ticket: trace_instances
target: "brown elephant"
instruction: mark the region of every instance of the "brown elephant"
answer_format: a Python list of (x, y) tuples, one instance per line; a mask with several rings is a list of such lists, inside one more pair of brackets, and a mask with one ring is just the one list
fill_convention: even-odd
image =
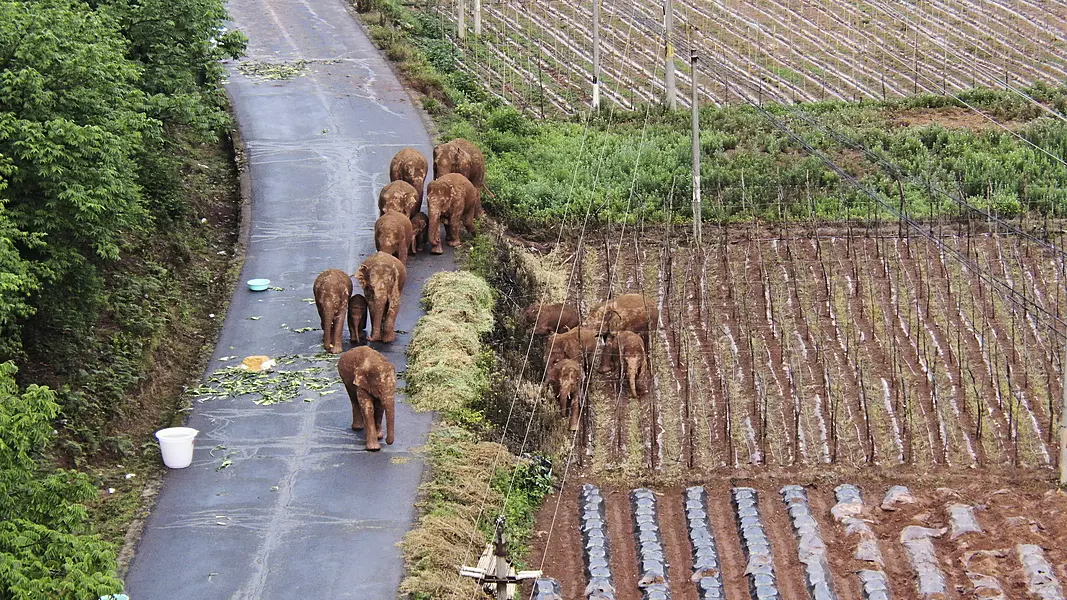
[(410, 219), (404, 214), (390, 211), (380, 216), (374, 226), (374, 237), (376, 250), (395, 256), (406, 265), (409, 250), (414, 246), (414, 233)]
[[(380, 451), (380, 440), (384, 437), (386, 443), (391, 445), (394, 441), (394, 425), (396, 374), (395, 368), (382, 354), (366, 345), (348, 350), (338, 360), (338, 372), (348, 394), (352, 407), (352, 418), (351, 429), (357, 431), (365, 428), (366, 447), (368, 451)], [(381, 427), (384, 414), (386, 429), (384, 435)]]
[(565, 417), (570, 416), (569, 426), (571, 431), (577, 431), (580, 411), (580, 391), (583, 378), (583, 372), (580, 363), (571, 359), (562, 359), (550, 367), (547, 376), (549, 382), (559, 401), (561, 415)]
[[(650, 334), (658, 325), (659, 312), (655, 301), (640, 294), (631, 293), (622, 295), (597, 305), (591, 310), (585, 324), (603, 335), (610, 334), (625, 330), (637, 333), (641, 336), (646, 349), (650, 348)], [(605, 352), (599, 371), (604, 373), (610, 369), (607, 365), (608, 355)]]
[(485, 175), (485, 161), (483, 153), (474, 143), (462, 138), (457, 138), (449, 142), (435, 146), (433, 151), (434, 173), (434, 178), (438, 179), (447, 174), (458, 173), (463, 175), (474, 185), (477, 190), (485, 189), (484, 179)]
[(637, 398), (645, 393), (644, 378), (646, 371), (646, 352), (642, 338), (638, 334), (628, 331), (621, 331), (609, 338), (604, 349), (604, 354), (618, 366), (620, 377), (620, 383), (625, 380), (628, 384), (630, 397)]
[(534, 303), (525, 308), (522, 314), (524, 321), (528, 324), (534, 325), (534, 335), (547, 335), (551, 333), (563, 333), (579, 325), (580, 320), (577, 311), (572, 307), (561, 303), (551, 304)]
[(558, 361), (568, 359), (582, 362), (587, 365), (596, 351), (597, 337), (595, 331), (583, 326), (579, 326), (564, 333), (550, 334), (546, 341), (546, 351), (545, 360), (546, 368), (550, 368)]
[(418, 212), (411, 219), (414, 236), (411, 249), (413, 254), (422, 250), (427, 243), (428, 239), (429, 220), (427, 215), (422, 212)]
[(323, 333), (323, 346), (326, 351), (333, 354), (338, 354), (342, 352), (342, 341), (345, 317), (350, 307), (350, 298), (353, 287), (351, 279), (344, 271), (337, 269), (329, 269), (319, 274), (313, 283), (313, 291)]
[(348, 305), (348, 319), (350, 335), (350, 342), (354, 345), (366, 344), (366, 331), (368, 306), (366, 298), (361, 294), (351, 294)]
[(471, 234), (475, 232), (474, 219), (481, 213), (481, 205), (477, 190), (466, 177), (457, 173), (451, 173), (440, 177), (429, 183), (427, 195), (428, 219), (428, 237), (432, 253), (440, 255), (443, 251), (441, 244), (441, 224), (446, 222), (448, 229), (447, 244), (453, 247), (460, 245), (460, 229), (462, 224)]
[(421, 194), (409, 183), (401, 180), (391, 182), (381, 189), (378, 202), (380, 214), (384, 214), (391, 211), (401, 213), (409, 217), (409, 218), (420, 211), (422, 202)]
[(399, 308), (401, 295), (406, 279), (406, 268), (400, 260), (389, 254), (380, 251), (364, 260), (354, 276), (363, 288), (370, 314), (371, 331), (367, 341), (395, 342), (395, 321)]
[(427, 159), (417, 150), (409, 147), (401, 150), (391, 159), (389, 171), (391, 181), (403, 181), (408, 183), (416, 190), (418, 202), (421, 206), (428, 167)]

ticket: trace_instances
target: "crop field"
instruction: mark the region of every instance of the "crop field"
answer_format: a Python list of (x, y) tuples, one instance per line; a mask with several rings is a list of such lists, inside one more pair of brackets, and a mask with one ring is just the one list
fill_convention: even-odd
[[(530, 558), (545, 561), (546, 574), (563, 581), (566, 598), (578, 598), (591, 581), (582, 556), (589, 535), (582, 523), (584, 485), (601, 486), (613, 582), (619, 599), (643, 597), (637, 583), (649, 574), (633, 536), (640, 511), (629, 492), (643, 484), (655, 490), (658, 541), (666, 550), (672, 598), (704, 598), (692, 557), (686, 485), (701, 486), (709, 528), (719, 541), (717, 574), (729, 597), (740, 597), (755, 584), (746, 577), (749, 544), (739, 537), (737, 489), (755, 488), (781, 598), (806, 598), (805, 567), (781, 487), (804, 485), (810, 515), (819, 522), (833, 581), (840, 598), (868, 598), (856, 570), (882, 571), (893, 598), (971, 597), (988, 575), (1010, 597), (1063, 597), (1027, 595), (1031, 580), (1018, 555), (1020, 543), (1043, 547), (1052, 566), (1067, 560), (1067, 497), (1050, 491), (1047, 483), (1056, 460), (1053, 437), (1059, 418), (1062, 336), (1056, 329), (1067, 306), (1064, 255), (1043, 241), (1001, 234), (965, 232), (966, 226), (934, 226), (929, 238), (892, 227), (834, 227), (824, 224), (814, 230), (799, 226), (752, 226), (706, 231), (703, 250), (688, 243), (686, 230), (616, 226), (559, 249), (541, 262), (565, 281), (575, 271), (566, 299), (584, 310), (610, 296), (639, 292), (656, 301), (662, 316), (652, 340), (648, 392), (631, 399), (615, 374), (591, 373), (581, 429), (574, 434), (563, 490), (548, 500), (536, 527), (549, 533)], [(830, 514), (838, 484), (856, 485), (864, 496), (862, 515), (882, 553), (881, 564), (851, 558), (860, 537)], [(947, 595), (918, 595), (917, 568), (901, 535), (931, 542)], [(975, 507), (982, 531), (955, 538), (937, 532), (950, 525), (951, 505)], [(917, 503), (893, 511), (879, 508), (888, 487), (902, 484), (910, 487)], [(982, 269), (981, 278), (955, 258), (956, 254)]]
[[(823, 100), (887, 99), (919, 93), (949, 94), (978, 86), (1008, 88), (1061, 81), (1067, 74), (1067, 3), (1057, 0), (1001, 0), (986, 2), (951, 0), (921, 0), (917, 2), (774, 0), (674, 0), (674, 50), (677, 56), (680, 105), (687, 106), (690, 96), (689, 49), (696, 49), (702, 58), (701, 98), (717, 104), (742, 101), (781, 103)], [(468, 36), (461, 66), (504, 100), (525, 108), (574, 114), (589, 102), (592, 65), (592, 2), (542, 1), (532, 2), (486, 0), (483, 5), (482, 40)], [(664, 91), (663, 3), (628, 0), (604, 0), (601, 6), (602, 90), (607, 103), (629, 108), (662, 98)], [(459, 5), (465, 7), (468, 34), (473, 26), (473, 0), (415, 6), (446, 19), (455, 32)]]

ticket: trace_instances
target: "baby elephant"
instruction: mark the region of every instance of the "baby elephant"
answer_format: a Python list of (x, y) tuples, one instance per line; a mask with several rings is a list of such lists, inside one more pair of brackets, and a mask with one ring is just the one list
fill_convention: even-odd
[(409, 251), (413, 251), (415, 236), (410, 219), (404, 214), (390, 211), (383, 214), (377, 219), (374, 228), (374, 237), (376, 250), (395, 256), (406, 265)]
[(550, 367), (547, 376), (548, 380), (559, 400), (561, 415), (565, 417), (569, 416), (569, 427), (571, 431), (576, 431), (578, 427), (580, 411), (580, 390), (583, 378), (582, 366), (577, 361), (570, 359), (564, 359), (557, 362)]
[(560, 360), (569, 359), (588, 364), (595, 352), (597, 341), (597, 337), (594, 331), (583, 326), (579, 326), (564, 333), (550, 334), (546, 341), (546, 354), (545, 359), (546, 367), (550, 367)]
[[(353, 288), (352, 280), (345, 272), (338, 269), (328, 269), (317, 276), (313, 286), (313, 291), (323, 333), (323, 346), (326, 351), (333, 354), (339, 354), (342, 350), (342, 338), (346, 314), (350, 314), (350, 299)], [(350, 331), (355, 334), (350, 321)]]
[[(380, 451), (380, 440), (384, 437), (386, 443), (391, 445), (394, 441), (394, 421), (396, 376), (395, 367), (381, 354), (367, 345), (349, 350), (342, 354), (338, 361), (338, 372), (349, 396), (352, 407), (352, 420), (351, 429), (356, 431), (365, 429), (366, 447), (368, 451)], [(383, 414), (386, 427), (384, 435), (382, 429)]]
[(644, 380), (646, 357), (644, 342), (639, 334), (628, 331), (620, 331), (608, 340), (605, 354), (610, 354), (619, 366), (620, 380), (625, 379), (628, 383), (630, 397), (637, 398), (645, 393)]
[(428, 218), (426, 214), (422, 212), (418, 212), (411, 219), (414, 236), (411, 251), (413, 255), (424, 248), (428, 240)]
[(351, 294), (348, 305), (348, 320), (350, 335), (350, 341), (353, 346), (364, 344), (367, 342), (366, 328), (368, 319), (368, 306), (366, 298), (363, 294)]
[(563, 333), (579, 325), (579, 317), (577, 311), (572, 307), (562, 304), (546, 304), (534, 303), (527, 307), (522, 313), (524, 321), (528, 324), (534, 324), (534, 335), (547, 335), (551, 333)]

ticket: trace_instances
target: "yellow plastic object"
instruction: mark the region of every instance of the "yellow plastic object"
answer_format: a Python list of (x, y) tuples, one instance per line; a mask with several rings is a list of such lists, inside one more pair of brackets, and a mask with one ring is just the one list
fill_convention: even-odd
[(255, 371), (262, 371), (270, 369), (276, 364), (274, 360), (267, 356), (264, 355), (248, 356), (242, 360), (241, 367), (248, 370)]

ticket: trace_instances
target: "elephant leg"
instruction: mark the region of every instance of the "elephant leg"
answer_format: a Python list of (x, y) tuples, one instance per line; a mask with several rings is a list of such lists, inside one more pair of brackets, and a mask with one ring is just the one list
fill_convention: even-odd
[(471, 234), (475, 234), (476, 232), (474, 220), (476, 215), (476, 206), (472, 206), (465, 211), (464, 210), (463, 219), (463, 227)]
[(323, 332), (323, 349), (327, 352), (332, 352), (331, 343), (332, 339), (331, 330), (332, 316), (321, 304), (317, 303), (317, 308), (320, 318), (320, 326)]
[(443, 250), (440, 237), (441, 233), (440, 211), (430, 207), (428, 217), (428, 240), (431, 246), (431, 254), (442, 254)]
[(376, 400), (374, 403), (374, 415), (377, 433), (377, 439), (381, 440), (385, 437), (385, 432), (382, 427), (384, 412), (384, 407), (380, 401)]
[(636, 380), (636, 390), (639, 396), (643, 395), (648, 391), (647, 382), (647, 370), (644, 363), (646, 358), (642, 357), (642, 359), (638, 364), (638, 368)]
[(568, 395), (561, 389), (558, 393), (558, 398), (561, 416), (567, 416), (568, 412), (569, 404), (570, 404)]
[(626, 369), (628, 377), (629, 389), (631, 397), (636, 398), (639, 396), (636, 388), (636, 379), (640, 369), (638, 357), (628, 357), (626, 360)]
[(374, 402), (373, 398), (368, 391), (362, 388), (358, 388), (359, 403), (363, 418), (365, 429), (366, 449), (369, 451), (375, 451), (380, 450), (380, 446), (376, 424)]
[(606, 344), (602, 350), (600, 363), (597, 369), (598, 373), (607, 373), (611, 371), (612, 362), (612, 351)]
[(384, 298), (379, 299), (377, 294), (373, 300), (369, 302), (369, 306), (371, 318), (371, 333), (368, 339), (370, 341), (382, 341), (382, 328), (386, 302)]
[(461, 228), (462, 224), (460, 215), (454, 215), (449, 221), (447, 229), (448, 231), (448, 239), (447, 244), (452, 247), (458, 247), (461, 243)]
[(399, 307), (400, 299), (400, 294), (397, 290), (388, 300), (385, 308), (385, 312), (383, 327), (381, 338), (381, 342), (392, 342), (396, 340), (395, 323)]
[(332, 336), (334, 348), (336, 353), (340, 353), (342, 349), (344, 328), (344, 325), (347, 314), (347, 304), (339, 309), (333, 316), (331, 327), (332, 327)]
[(351, 429), (355, 431), (361, 430), (364, 428), (363, 417), (359, 403), (358, 392), (358, 388), (345, 382), (345, 385), (350, 401), (352, 408), (352, 418)]
[(397, 257), (405, 266), (407, 262), (409, 249), (409, 245), (405, 243), (399, 243), (397, 249)]
[(577, 431), (579, 428), (579, 419), (581, 411), (580, 400), (580, 395), (572, 392), (570, 396), (570, 414), (569, 427), (570, 431)]

